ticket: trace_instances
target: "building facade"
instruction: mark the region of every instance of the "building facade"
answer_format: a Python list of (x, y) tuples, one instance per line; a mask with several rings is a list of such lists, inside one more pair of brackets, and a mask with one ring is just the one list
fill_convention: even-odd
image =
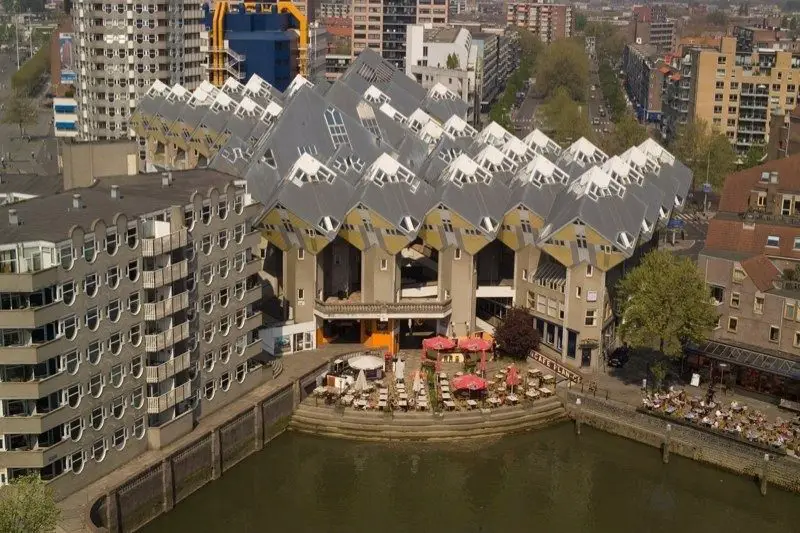
[(129, 127), (130, 112), (135, 107), (137, 100), (155, 80), (170, 84), (180, 83), (191, 90), (197, 87), (204, 78), (202, 64), (204, 57), (200, 50), (200, 34), (203, 30), (203, 13), (200, 2), (173, 0), (162, 3), (149, 0), (135, 4), (118, 0), (111, 0), (103, 4), (77, 0), (72, 10), (74, 37), (70, 50), (77, 78), (75, 98), (79, 106), (79, 131), (81, 140), (128, 138), (132, 133)]
[(800, 397), (800, 359), (797, 354), (800, 342), (800, 285), (797, 274), (800, 263), (800, 233), (797, 229), (797, 199), (800, 195), (800, 185), (796, 170), (800, 157), (796, 155), (733, 174), (726, 179), (718, 214), (711, 220), (705, 248), (700, 254), (699, 262), (719, 314), (718, 324), (708, 340), (692, 350), (691, 364), (732, 386), (769, 396), (797, 401)]
[(539, 38), (542, 42), (549, 43), (559, 39), (571, 37), (573, 33), (574, 22), (573, 17), (573, 9), (570, 5), (550, 3), (541, 1), (537, 2), (527, 1), (523, 2), (506, 2), (506, 19), (507, 25), (519, 26), (527, 29)]
[[(166, 169), (200, 164), (247, 180), (248, 191), (265, 207), (257, 223), (264, 237), (264, 277), (269, 297), (261, 303), (275, 322), (263, 335), (271, 352), (348, 341), (393, 351), (413, 337), (410, 330), (461, 336), (492, 330), (492, 325), (512, 304), (529, 307), (543, 338), (543, 350), (568, 364), (593, 369), (601, 364), (601, 353), (613, 343), (615, 323), (610, 287), (655, 239), (675, 208), (682, 208), (692, 178), (690, 170), (651, 140), (610, 158), (584, 138), (562, 148), (537, 130), (521, 140), (494, 123), (479, 131), (463, 120), (469, 108), (457, 95), (440, 84), (426, 90), (373, 51), (365, 49), (343, 75), (322, 93), (300, 78), (282, 95), (267, 95), (256, 83), (225, 87), (209, 101), (207, 94), (185, 101), (170, 97), (182, 90), (157, 87), (144, 97), (134, 117), (138, 133), (147, 139), (148, 154)], [(186, 143), (199, 154), (186, 159)]]
[(768, 126), (773, 110), (780, 109), (785, 115), (797, 105), (798, 87), (800, 83), (800, 54), (774, 49), (754, 49), (739, 46), (734, 37), (723, 37), (716, 48), (691, 48), (679, 62), (667, 88), (662, 127), (667, 137), (672, 137), (682, 122), (701, 119), (727, 136), (738, 152), (746, 152), (752, 145), (766, 145), (769, 141)]
[(402, 70), (405, 68), (407, 27), (416, 24), (442, 25), (448, 23), (448, 0), (353, 0), (352, 8), (353, 30), (352, 53), (354, 57), (360, 54), (363, 50), (368, 48), (376, 51), (394, 66)]
[(251, 225), (260, 207), (249, 197), (241, 181), (210, 169), (163, 175), (130, 175), (99, 179), (90, 187), (80, 186), (3, 205), (0, 251), (0, 371), (2, 443), (0, 450), (0, 478), (4, 483), (28, 471), (38, 473), (63, 496), (85, 486), (148, 450), (158, 448), (191, 431), (198, 419), (208, 415), (263, 381), (261, 374), (259, 329), (263, 321), (256, 305), (261, 295), (258, 274), (262, 264), (257, 250), (260, 237)]
[(470, 32), (462, 28), (446, 27), (426, 28), (421, 25), (413, 25), (407, 28), (406, 58), (405, 72), (428, 90), (440, 83), (455, 93), (470, 106), (468, 119), (473, 125), (478, 124), (481, 106), (483, 81), (483, 58), (479, 56), (479, 47), (473, 43)]
[(629, 26), (629, 42), (633, 44), (653, 46), (660, 53), (674, 51), (676, 39), (676, 22), (667, 18), (666, 7), (662, 5), (653, 5), (651, 6), (635, 6)]
[(670, 70), (660, 58), (655, 47), (647, 45), (627, 45), (623, 51), (622, 62), (622, 67), (625, 77), (625, 88), (635, 107), (636, 116), (640, 121), (659, 122), (661, 118), (662, 108), (662, 95), (665, 77), (669, 75)]
[(317, 20), (323, 20), (329, 18), (345, 18), (349, 19), (351, 16), (351, 10), (352, 6), (350, 2), (323, 2), (318, 4)]

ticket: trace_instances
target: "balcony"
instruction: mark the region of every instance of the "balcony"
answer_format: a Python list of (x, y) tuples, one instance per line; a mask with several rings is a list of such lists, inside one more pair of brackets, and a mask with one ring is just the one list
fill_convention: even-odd
[(61, 390), (73, 382), (77, 381), (76, 377), (63, 371), (59, 373), (43, 379), (15, 380), (7, 380), (0, 383), (0, 399), (29, 400), (37, 400), (44, 397)]
[(762, 211), (751, 210), (742, 214), (741, 217), (746, 221), (760, 221), (784, 224), (792, 226), (800, 227), (800, 217), (796, 216), (785, 215), (769, 213)]
[(188, 338), (189, 332), (189, 323), (185, 322), (179, 325), (160, 333), (145, 335), (145, 350), (148, 352), (157, 352)]
[(42, 468), (63, 456), (70, 450), (71, 439), (65, 438), (47, 447), (34, 447), (31, 449), (23, 449), (4, 451), (0, 454), (0, 468)]
[(30, 342), (18, 345), (0, 346), (0, 358), (4, 364), (39, 364), (68, 350), (71, 342), (63, 335), (54, 339), (41, 342)]
[(155, 289), (187, 277), (188, 275), (188, 262), (184, 260), (154, 271), (143, 271), (142, 276), (143, 285), (145, 289)]
[(45, 432), (67, 422), (76, 417), (79, 411), (65, 405), (44, 413), (37, 413), (17, 415), (5, 415), (0, 418), (0, 433), (5, 434), (28, 434), (37, 435)]
[(153, 303), (144, 303), (144, 319), (150, 321), (162, 319), (188, 307), (189, 297), (187, 291), (162, 301)]
[(34, 292), (45, 287), (57, 284), (58, 280), (58, 268), (49, 268), (44, 270), (29, 272), (6, 272), (0, 269), (0, 292)]
[(316, 300), (314, 313), (318, 316), (325, 319), (360, 319), (379, 318), (383, 320), (392, 318), (396, 319), (419, 318), (443, 318), (451, 314), (451, 300), (442, 302), (433, 300), (426, 302), (386, 302), (370, 303), (339, 301), (323, 302)]
[(188, 369), (190, 365), (190, 353), (186, 352), (158, 366), (146, 366), (146, 379), (147, 383), (157, 383), (165, 380), (184, 370)]
[(187, 229), (183, 228), (177, 231), (161, 237), (151, 238), (142, 238), (142, 254), (146, 257), (154, 257), (168, 253), (179, 248), (185, 247), (188, 243), (188, 234)]
[(148, 414), (158, 414), (163, 412), (181, 402), (192, 397), (191, 390), (191, 381), (187, 382), (174, 388), (168, 392), (157, 397), (148, 397)]

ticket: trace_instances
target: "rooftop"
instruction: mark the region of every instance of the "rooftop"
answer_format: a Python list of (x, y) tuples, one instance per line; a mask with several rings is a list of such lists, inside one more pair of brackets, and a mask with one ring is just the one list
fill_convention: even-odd
[(454, 43), (461, 30), (460, 28), (446, 27), (436, 27), (438, 28), (424, 29), (424, 39), (426, 42), (439, 43)]

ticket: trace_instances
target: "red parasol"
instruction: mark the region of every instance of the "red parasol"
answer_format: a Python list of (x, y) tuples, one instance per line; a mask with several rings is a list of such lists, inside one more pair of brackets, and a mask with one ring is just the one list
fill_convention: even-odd
[(478, 337), (473, 337), (471, 338), (465, 338), (459, 339), (459, 347), (460, 349), (472, 352), (484, 351), (488, 350), (493, 346), (490, 342)]
[(445, 337), (439, 336), (423, 340), (423, 347), (427, 349), (438, 350), (436, 351), (445, 350), (449, 350), (453, 349), (457, 345), (450, 339)]
[(516, 367), (512, 365), (509, 369), (507, 375), (506, 382), (508, 386), (513, 387), (519, 384), (520, 378)]
[(466, 389), (471, 390), (485, 390), (487, 384), (485, 380), (473, 374), (468, 374), (454, 378), (451, 382), (452, 386), (457, 390), (462, 390)]

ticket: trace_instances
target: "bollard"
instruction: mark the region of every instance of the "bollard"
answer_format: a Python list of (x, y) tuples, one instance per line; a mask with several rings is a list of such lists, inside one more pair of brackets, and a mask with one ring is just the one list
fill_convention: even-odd
[(764, 456), (764, 460), (762, 472), (760, 478), (760, 491), (762, 496), (766, 496), (767, 490), (768, 481), (769, 459), (769, 454), (765, 452)]
[(668, 464), (669, 462), (670, 445), (672, 425), (668, 423), (666, 426), (666, 431), (664, 436), (664, 440), (662, 450), (662, 460), (664, 464)]
[(577, 435), (581, 435), (581, 421), (580, 416), (581, 416), (580, 412), (581, 408), (581, 399), (577, 397), (576, 401), (575, 422), (575, 430)]

